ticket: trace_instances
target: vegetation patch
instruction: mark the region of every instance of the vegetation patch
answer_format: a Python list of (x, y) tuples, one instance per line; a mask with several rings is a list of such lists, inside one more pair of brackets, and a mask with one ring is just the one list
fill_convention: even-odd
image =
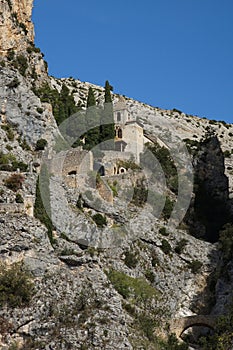
[(13, 141), (14, 139), (14, 132), (12, 128), (9, 124), (4, 124), (6, 125), (2, 125), (1, 127), (6, 133), (7, 137), (9, 141)]
[(175, 248), (175, 252), (178, 254), (181, 254), (186, 246), (188, 242), (186, 239), (182, 239), (178, 242), (177, 243)]
[(6, 154), (0, 151), (0, 171), (17, 171), (17, 169), (18, 169), (23, 172), (27, 171), (28, 165), (20, 161), (18, 161), (14, 155), (10, 153)]
[(163, 239), (162, 242), (161, 249), (165, 254), (169, 254), (170, 253), (172, 249), (170, 244), (167, 240)]
[(135, 268), (137, 266), (138, 262), (138, 258), (136, 254), (130, 251), (125, 251), (124, 253), (125, 257), (124, 261), (127, 267), (128, 266), (130, 268)]
[(148, 189), (145, 184), (145, 180), (141, 179), (143, 180), (137, 180), (136, 185), (134, 188), (133, 196), (131, 202), (133, 204), (139, 207), (141, 207), (147, 202), (148, 194)]
[(192, 273), (196, 274), (196, 273), (200, 272), (200, 270), (203, 264), (198, 260), (194, 260), (192, 261), (188, 264), (188, 265), (192, 272)]
[(37, 141), (35, 149), (37, 151), (44, 150), (47, 145), (47, 140), (46, 140), (42, 138), (38, 140)]
[(98, 213), (94, 215), (93, 214), (92, 218), (96, 224), (99, 228), (102, 228), (107, 225), (107, 221), (106, 217), (99, 213)]
[(2, 263), (0, 266), (0, 305), (2, 306), (7, 305), (13, 308), (26, 306), (29, 304), (33, 294), (34, 289), (34, 285), (32, 281), (32, 276), (22, 263), (14, 263), (9, 267)]
[(152, 170), (153, 173), (153, 170), (154, 164), (151, 163), (151, 153), (153, 154), (158, 161), (161, 166), (166, 178), (167, 185), (170, 190), (176, 194), (178, 193), (178, 176), (176, 167), (173, 159), (168, 149), (164, 147), (161, 147), (159, 144), (155, 143), (152, 145), (150, 144), (146, 144), (146, 147), (144, 152), (141, 157), (141, 162), (143, 166), (148, 168)]
[[(34, 207), (34, 216), (40, 220), (46, 227), (48, 230), (48, 236), (52, 245), (55, 243), (52, 232), (54, 227), (51, 218), (50, 196), (49, 185), (49, 181), (48, 172), (46, 166), (43, 166), (41, 170), (40, 177), (38, 177), (36, 185), (36, 197)], [(41, 192), (40, 188), (44, 189), (43, 190), (43, 199)]]
[(172, 213), (174, 207), (174, 203), (175, 204), (173, 200), (172, 200), (168, 197), (166, 197), (166, 199), (164, 207), (162, 213), (162, 217), (166, 220), (168, 220), (170, 217)]
[(145, 278), (133, 278), (121, 272), (111, 269), (107, 274), (108, 277), (111, 282), (118, 293), (122, 295), (124, 299), (132, 298), (136, 301), (141, 302), (148, 302), (152, 299), (158, 299), (159, 295), (159, 292), (149, 284), (148, 283)]

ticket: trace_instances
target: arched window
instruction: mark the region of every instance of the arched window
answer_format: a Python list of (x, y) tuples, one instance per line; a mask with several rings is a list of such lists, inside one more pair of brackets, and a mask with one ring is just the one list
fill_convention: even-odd
[(120, 122), (121, 120), (121, 113), (119, 112), (117, 112), (117, 121)]
[(122, 139), (122, 129), (118, 129), (118, 138)]

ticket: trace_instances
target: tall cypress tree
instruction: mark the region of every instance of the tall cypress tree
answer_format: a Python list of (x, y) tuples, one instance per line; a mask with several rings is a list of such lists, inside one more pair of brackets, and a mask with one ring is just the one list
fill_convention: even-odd
[(105, 83), (105, 103), (112, 103), (111, 90), (113, 89), (111, 85), (110, 86), (108, 79)]
[[(41, 173), (40, 174), (37, 180), (36, 187), (36, 195), (34, 207), (34, 216), (40, 220), (46, 227), (48, 230), (48, 236), (52, 244), (54, 243), (53, 236), (52, 237), (53, 224), (51, 218), (50, 196), (49, 185), (49, 176), (48, 172), (47, 167), (46, 165), (42, 165)], [(40, 189), (40, 184), (43, 189), (43, 193), (45, 198), (42, 199), (42, 197)]]
[(96, 101), (93, 89), (91, 88), (93, 87), (89, 87), (87, 100), (87, 104), (86, 106), (87, 108), (92, 106), (96, 106)]
[(99, 144), (100, 134), (100, 118), (96, 105), (96, 101), (93, 89), (90, 86), (88, 93), (87, 101), (86, 122), (87, 130), (85, 141), (85, 148), (87, 149), (91, 149), (97, 145)]
[(111, 93), (112, 87), (107, 80), (105, 83), (105, 98), (104, 109), (101, 122), (101, 126), (100, 133), (101, 141), (108, 141), (108, 143), (102, 146), (103, 149), (114, 149), (114, 139), (115, 135), (114, 124), (113, 107)]

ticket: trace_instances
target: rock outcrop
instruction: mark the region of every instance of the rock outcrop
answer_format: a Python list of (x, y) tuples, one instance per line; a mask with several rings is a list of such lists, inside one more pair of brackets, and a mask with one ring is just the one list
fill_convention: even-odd
[[(77, 188), (70, 186), (77, 166), (75, 158), (67, 165), (69, 182), (58, 176), (58, 171), (54, 168), (50, 175), (50, 188), (46, 193), (49, 197), (54, 225), (50, 232), (44, 216), (43, 206), (39, 207), (41, 221), (17, 209), (28, 205), (27, 199), (39, 202), (37, 181), (44, 152), (36, 147), (38, 140), (47, 141), (50, 147), (55, 139), (62, 140), (53, 113), (63, 87), (78, 107), (85, 109), (89, 86), (94, 89), (97, 101), (101, 105), (104, 99), (104, 88), (72, 79), (56, 79), (47, 75), (47, 70), (40, 50), (33, 45), (34, 35), (31, 19), (33, 0), (2, 0), (0, 6), (1, 15), (0, 24), (0, 159), (0, 204), (3, 208), (0, 219), (0, 283), (4, 284), (4, 273), (21, 261), (29, 271), (34, 288), (30, 300), (9, 306), (8, 299), (10, 293), (0, 294), (0, 348), (5, 350), (12, 349), (36, 350), (101, 349), (160, 349), (157, 340), (159, 326), (166, 324), (163, 330), (167, 335), (169, 321), (174, 318), (186, 320), (192, 315), (210, 313), (214, 296), (221, 296), (216, 315), (225, 311), (226, 299), (230, 299), (233, 281), (229, 281), (228, 296), (218, 281), (218, 294), (214, 295), (215, 279), (209, 288), (209, 276), (214, 273), (220, 259), (218, 244), (211, 244), (217, 240), (217, 230), (228, 220), (229, 198), (228, 174), (233, 190), (233, 157), (230, 151), (233, 147), (233, 126), (219, 122), (215, 123), (174, 110), (170, 111), (152, 107), (126, 97), (126, 103), (135, 118), (140, 122), (152, 141), (167, 146), (166, 142), (174, 139), (175, 151), (168, 147), (174, 160), (180, 160), (182, 176), (188, 167), (192, 168), (192, 154), (181, 153), (183, 143), (193, 144), (197, 155), (194, 161), (196, 185), (189, 222), (199, 235), (190, 235), (186, 225), (175, 228), (167, 225), (166, 216), (155, 217), (153, 204), (129, 198), (136, 193), (144, 198), (146, 191), (142, 181), (136, 186), (138, 179), (144, 179), (144, 173), (133, 169), (112, 179), (105, 178), (106, 184), (115, 191), (110, 204), (98, 195), (100, 191), (84, 181), (79, 181)], [(6, 182), (12, 174), (22, 176), (22, 182), (15, 192)], [(209, 139), (198, 148), (199, 142), (211, 127), (217, 136)], [(166, 197), (170, 197), (169, 205), (177, 199), (177, 194), (166, 187)], [(105, 219), (102, 229), (96, 217)], [(181, 327), (181, 331), (194, 323), (187, 323)], [(25, 297), (27, 290), (16, 290)], [(113, 101), (118, 101), (119, 95), (113, 95)], [(155, 203), (160, 202), (160, 196), (155, 196)], [(224, 153), (228, 154), (227, 163)]]
[(0, 11), (1, 15), (0, 22), (0, 55), (6, 55), (11, 49), (17, 52), (23, 51), (27, 47), (29, 42), (34, 42), (34, 27), (31, 19), (33, 4), (33, 0), (2, 0), (0, 4)]
[(194, 188), (195, 197), (185, 220), (189, 223), (192, 232), (196, 237), (205, 239), (210, 242), (216, 242), (218, 239), (219, 231), (224, 225), (232, 220), (229, 196), (229, 182), (225, 173), (224, 156), (218, 138), (215, 136), (208, 136), (199, 146), (199, 150), (194, 160), (195, 185)]

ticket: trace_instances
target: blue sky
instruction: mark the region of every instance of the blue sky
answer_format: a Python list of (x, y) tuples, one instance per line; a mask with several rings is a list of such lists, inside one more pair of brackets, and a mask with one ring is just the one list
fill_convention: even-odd
[(40, 47), (49, 65), (49, 74), (58, 77), (72, 77), (104, 86), (105, 80), (110, 81), (114, 88), (114, 92), (122, 94), (152, 105), (167, 109), (176, 108), (186, 113), (233, 123), (233, 0), (120, 0), (116, 1), (98, 0), (48, 0), (35, 0), (33, 16), (36, 32), (36, 45)]

